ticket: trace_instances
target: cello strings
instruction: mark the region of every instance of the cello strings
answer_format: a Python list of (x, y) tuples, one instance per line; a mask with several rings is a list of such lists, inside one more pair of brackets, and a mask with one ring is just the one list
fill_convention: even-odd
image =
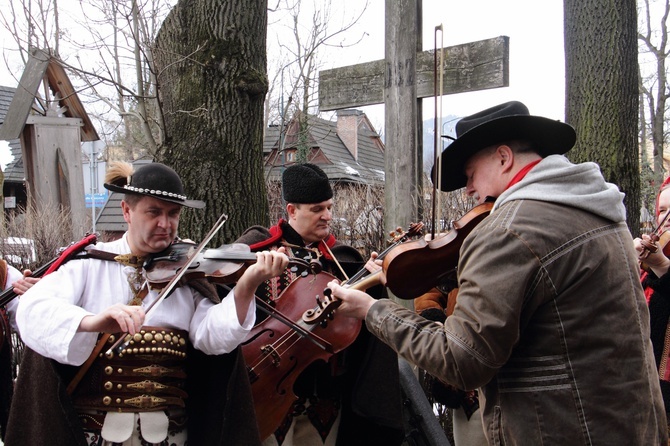
[[(268, 344), (281, 360), (282, 356), (294, 346), (295, 346), (302, 337), (294, 331), (288, 331), (274, 342), (270, 344)], [(266, 352), (264, 352), (258, 356), (254, 365), (250, 367), (254, 372), (267, 360), (274, 360), (273, 355)], [(309, 326), (302, 321), (298, 322), (295, 322), (307, 326), (306, 331), (312, 331), (310, 328), (315, 326)], [(267, 366), (258, 371), (260, 372), (264, 371)], [(290, 345), (286, 346), (287, 343), (293, 341)], [(281, 353), (278, 351), (283, 348)], [(267, 364), (270, 365), (275, 365), (271, 364)]]

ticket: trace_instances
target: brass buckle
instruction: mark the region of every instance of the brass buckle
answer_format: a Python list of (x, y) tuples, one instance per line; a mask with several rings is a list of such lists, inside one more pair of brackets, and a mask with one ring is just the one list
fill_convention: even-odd
[(135, 383), (127, 384), (127, 388), (137, 391), (152, 394), (150, 393), (155, 393), (162, 390), (167, 389), (168, 386), (154, 381), (147, 380)]
[(154, 364), (144, 367), (133, 369), (133, 372), (137, 374), (142, 376), (155, 377), (161, 377), (169, 374), (172, 371), (168, 368)]
[(165, 405), (166, 400), (155, 396), (145, 395), (140, 396), (124, 400), (125, 404), (141, 409), (153, 409), (153, 408)]

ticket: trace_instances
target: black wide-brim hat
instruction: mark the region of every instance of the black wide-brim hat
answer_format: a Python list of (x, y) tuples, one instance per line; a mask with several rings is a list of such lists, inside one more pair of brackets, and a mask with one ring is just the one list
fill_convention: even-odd
[(205, 207), (205, 202), (198, 200), (191, 200), (186, 197), (181, 180), (176, 172), (166, 165), (159, 163), (149, 163), (141, 167), (130, 176), (125, 179), (126, 183), (122, 185), (104, 183), (104, 187), (111, 191), (126, 194), (132, 194), (148, 196), (187, 207), (200, 209)]
[[(467, 178), (464, 171), (467, 160), (479, 151), (495, 144), (513, 140), (522, 140), (531, 142), (535, 151), (543, 158), (553, 154), (564, 154), (572, 148), (576, 141), (576, 133), (573, 127), (562, 122), (543, 117), (530, 115), (528, 108), (522, 102), (512, 101), (498, 105), (461, 119), (456, 125), (456, 138), (441, 154), (441, 183), (439, 189), (443, 191), (452, 191), (466, 186)], [(435, 167), (433, 167), (432, 176), (435, 182)]]

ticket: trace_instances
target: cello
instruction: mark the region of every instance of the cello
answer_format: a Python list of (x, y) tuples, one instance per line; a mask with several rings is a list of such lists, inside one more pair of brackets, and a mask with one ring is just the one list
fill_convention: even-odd
[[(337, 315), (336, 309), (340, 301), (328, 298), (326, 291), (327, 284), (336, 277), (324, 271), (294, 279), (277, 299), (275, 308), (271, 308), (263, 301), (257, 298), (257, 305), (266, 307), (267, 311), (279, 313), (281, 318), (268, 318), (254, 327), (241, 347), (249, 375), (259, 429), (262, 439), (269, 437), (279, 426), (297, 398), (292, 388), (299, 376), (309, 365), (318, 360), (326, 361), (333, 355), (345, 349), (355, 341), (362, 327), (362, 321)], [(348, 286), (358, 289), (366, 289), (380, 282), (381, 271), (370, 275), (364, 267), (349, 280)], [(378, 258), (382, 258), (396, 245), (406, 240), (411, 235), (416, 235), (424, 225), (416, 224), (395, 238), (393, 245), (381, 253)], [(297, 329), (285, 323), (283, 319), (293, 321)]]

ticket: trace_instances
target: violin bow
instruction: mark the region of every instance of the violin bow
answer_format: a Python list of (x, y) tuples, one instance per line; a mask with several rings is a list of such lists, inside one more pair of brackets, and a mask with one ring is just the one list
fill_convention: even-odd
[(334, 354), (332, 344), (319, 336), (307, 330), (295, 323), (288, 317), (257, 296), (256, 297), (257, 308), (269, 316), (283, 323), (293, 330), (302, 337), (312, 342), (320, 348), (329, 353)]
[(661, 221), (653, 231), (651, 232), (650, 237), (654, 243), (649, 243), (643, 240), (641, 242), (644, 248), (650, 253), (655, 253), (658, 251), (658, 247), (656, 243), (660, 238), (661, 233), (663, 232), (662, 229), (670, 216), (670, 209), (668, 209), (665, 214), (665, 215)]
[[(432, 195), (432, 214), (431, 239), (435, 238), (437, 219), (437, 213), (440, 207), (439, 204), (440, 199), (437, 193), (437, 189), (441, 182), (441, 162), (442, 152), (439, 148), (440, 136), (442, 128), (441, 122), (443, 87), (443, 66), (444, 62), (443, 47), (443, 25), (441, 24), (435, 27), (434, 36), (434, 134), (434, 173)], [(439, 30), (441, 38), (441, 44), (438, 51), (437, 44), (437, 34)], [(439, 54), (439, 83), (438, 80), (438, 52)], [(438, 116), (438, 102), (439, 104), (439, 119)]]
[(663, 233), (662, 229), (670, 216), (670, 209), (668, 209), (665, 214), (665, 215), (657, 227), (652, 233), (653, 234), (657, 237), (661, 236), (660, 235), (659, 232)]
[[(197, 247), (194, 252), (183, 267), (168, 283), (161, 291), (156, 301), (153, 302), (146, 311), (145, 316), (145, 320), (153, 313), (168, 296), (179, 282), (197, 257), (211, 240), (215, 234), (219, 231), (228, 218), (227, 214), (222, 214), (217, 221)], [(117, 341), (106, 351), (106, 355), (111, 356), (114, 350), (124, 350), (129, 344), (131, 339), (125, 340), (127, 333), (121, 335)]]

